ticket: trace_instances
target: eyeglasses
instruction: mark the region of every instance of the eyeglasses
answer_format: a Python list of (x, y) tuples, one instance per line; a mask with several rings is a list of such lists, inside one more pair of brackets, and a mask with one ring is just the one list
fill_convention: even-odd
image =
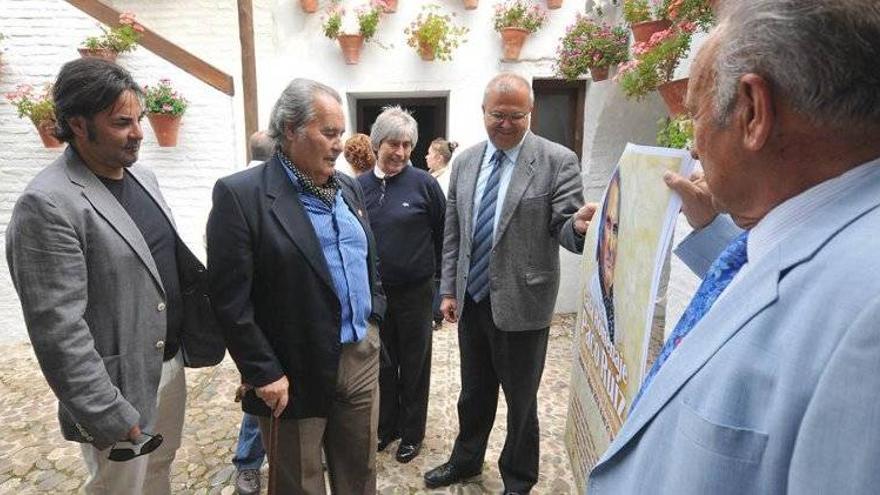
[(493, 111), (486, 114), (494, 121), (499, 123), (505, 120), (512, 122), (510, 123), (520, 122), (529, 115), (529, 112), (515, 112), (508, 114)]
[(137, 443), (126, 441), (122, 441), (116, 442), (111, 449), (108, 457), (110, 461), (123, 462), (128, 461), (137, 457), (148, 454), (156, 450), (163, 443), (163, 438), (161, 434), (151, 435), (142, 431), (141, 437)]

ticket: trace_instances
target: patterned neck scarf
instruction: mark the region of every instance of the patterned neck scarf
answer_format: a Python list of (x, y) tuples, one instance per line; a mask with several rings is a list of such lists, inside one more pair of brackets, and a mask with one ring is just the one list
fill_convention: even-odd
[(339, 184), (335, 175), (331, 176), (325, 185), (318, 185), (305, 174), (295, 167), (286, 155), (282, 151), (278, 150), (275, 154), (281, 163), (291, 171), (305, 191), (315, 196), (329, 206), (332, 206), (335, 200), (336, 193), (339, 189)]

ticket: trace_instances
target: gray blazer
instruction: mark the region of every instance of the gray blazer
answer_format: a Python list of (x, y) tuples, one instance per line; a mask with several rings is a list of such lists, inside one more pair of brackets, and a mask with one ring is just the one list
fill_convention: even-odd
[[(535, 330), (549, 326), (559, 286), (559, 245), (577, 253), (583, 250), (583, 238), (576, 235), (573, 229), (573, 215), (583, 203), (582, 182), (579, 163), (575, 154), (565, 147), (528, 132), (525, 137), (504, 201), (500, 205), (502, 211), (495, 235), (489, 268), (490, 276), (490, 294), (494, 323), (500, 329), (506, 331)], [(440, 293), (445, 296), (455, 296), (459, 314), (463, 311), (473, 235), (473, 202), (479, 170), (487, 145), (483, 142), (462, 152), (455, 163), (450, 180), (447, 203)]]
[[(6, 254), (13, 282), (20, 298), (27, 327), (37, 359), (48, 382), (59, 401), (59, 418), (63, 436), (69, 440), (91, 443), (101, 450), (124, 438), (133, 424), (151, 430), (161, 370), (166, 329), (165, 294), (154, 260), (141, 232), (117, 200), (70, 147), (32, 180), (15, 205), (6, 236)], [(181, 269), (181, 287), (184, 298), (184, 328), (180, 339), (185, 358), (189, 350), (201, 366), (223, 358), (222, 335), (211, 329), (214, 322), (197, 273), (183, 273), (191, 266), (204, 271), (178, 238), (178, 258)], [(163, 199), (153, 173), (135, 165), (128, 170), (161, 207), (173, 225), (172, 215)]]
[[(810, 212), (810, 217), (731, 286), (670, 357), (589, 476), (588, 494), (716, 494), (875, 494), (880, 486), (880, 416), (877, 393), (880, 388), (880, 201), (880, 165), (873, 173), (827, 208)], [(685, 240), (678, 252), (693, 267), (707, 269), (705, 261), (717, 255), (723, 243), (717, 242), (720, 224)], [(728, 241), (736, 232), (726, 228)]]

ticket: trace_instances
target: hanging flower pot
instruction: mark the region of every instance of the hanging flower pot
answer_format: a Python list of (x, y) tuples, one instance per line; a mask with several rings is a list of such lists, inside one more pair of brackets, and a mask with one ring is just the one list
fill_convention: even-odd
[(158, 142), (160, 147), (173, 147), (177, 146), (178, 136), (181, 117), (167, 114), (148, 113), (147, 116)]
[(464, 0), (464, 8), (467, 10), (473, 10), (478, 8), (479, 0)]
[(661, 20), (642, 22), (630, 25), (632, 30), (635, 42), (648, 42), (653, 34), (670, 28), (672, 25), (671, 21), (663, 19), (665, 20)]
[(384, 13), (396, 13), (398, 5), (398, 0), (384, 0), (381, 5), (382, 5), (382, 9)]
[(54, 133), (55, 121), (53, 120), (46, 120), (39, 123), (34, 123), (35, 127), (36, 127), (43, 144), (45, 148), (57, 148), (62, 147), (64, 143), (55, 137)]
[(563, 0), (548, 0), (546, 1), (547, 5), (547, 9), (558, 9), (562, 6)]
[(318, 0), (300, 0), (300, 5), (302, 9), (305, 13), (316, 13), (318, 6)]
[(339, 34), (337, 39), (343, 53), (346, 64), (351, 65), (358, 64), (361, 52), (364, 42), (364, 37), (359, 34)]
[(602, 81), (607, 80), (609, 76), (610, 66), (604, 66), (602, 67), (592, 67), (588, 70), (590, 70), (591, 77), (594, 82), (598, 82)]
[(688, 87), (688, 78), (684, 78), (662, 84), (657, 88), (667, 107), (670, 116), (675, 117), (686, 113), (686, 109), (684, 104)]
[(434, 48), (430, 45), (425, 43), (419, 43), (418, 51), (420, 58), (424, 61), (431, 61), (435, 60), (435, 52)]
[(78, 48), (78, 52), (79, 52), (82, 58), (97, 58), (105, 60), (111, 62), (115, 63), (117, 58), (118, 53), (110, 49), (102, 48), (93, 49), (87, 48)]
[(518, 60), (522, 48), (529, 33), (528, 29), (509, 27), (500, 30), (503, 46), (503, 53), (502, 60), (507, 61), (514, 61)]

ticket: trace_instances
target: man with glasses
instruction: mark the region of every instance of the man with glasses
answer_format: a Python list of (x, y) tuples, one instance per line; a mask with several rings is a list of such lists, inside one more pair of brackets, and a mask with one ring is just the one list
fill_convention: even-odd
[(463, 151), (452, 174), (448, 194), (440, 292), (442, 296), (441, 311), (449, 322), (461, 321), (458, 326), (462, 384), (458, 405), (459, 433), (449, 461), (424, 474), (428, 489), (449, 485), (480, 474), (496, 411), (499, 384), (503, 390), (508, 407), (506, 441), (498, 464), (506, 493), (528, 493), (538, 480), (539, 444), (537, 393), (544, 365), (549, 327), (559, 285), (559, 244), (573, 252), (582, 252), (587, 222), (594, 208), (584, 206), (579, 162), (573, 151), (528, 132), (533, 97), (528, 80), (511, 73), (502, 73), (491, 80), (485, 90), (482, 109), (488, 140)]

